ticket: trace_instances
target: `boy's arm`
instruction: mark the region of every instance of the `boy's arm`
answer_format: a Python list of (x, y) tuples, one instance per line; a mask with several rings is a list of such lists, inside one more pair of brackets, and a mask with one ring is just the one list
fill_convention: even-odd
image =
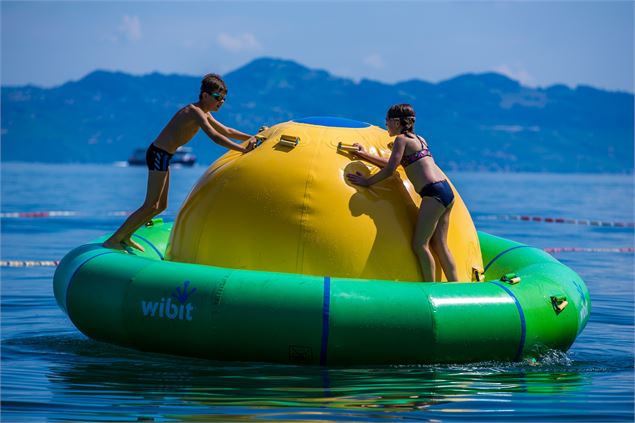
[(207, 119), (212, 127), (217, 131), (226, 137), (239, 140), (245, 141), (251, 138), (252, 136), (244, 133), (235, 129), (228, 127), (217, 121), (211, 114), (207, 113)]
[[(198, 108), (194, 109), (197, 122), (201, 128), (208, 136), (214, 142), (224, 147), (244, 153), (245, 153), (253, 149), (251, 142), (245, 147), (232, 141), (226, 136), (222, 134), (213, 127), (208, 119), (209, 115)], [(250, 138), (248, 135), (246, 139)]]

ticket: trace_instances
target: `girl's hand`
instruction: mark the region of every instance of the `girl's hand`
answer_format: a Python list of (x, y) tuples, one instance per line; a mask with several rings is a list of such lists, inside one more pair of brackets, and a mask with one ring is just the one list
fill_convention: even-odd
[(369, 186), (367, 178), (364, 177), (360, 172), (356, 172), (357, 173), (353, 174), (350, 173), (346, 175), (349, 182), (353, 183), (353, 184), (366, 187)]
[(359, 143), (356, 143), (352, 144), (352, 146), (357, 148), (358, 152), (365, 152), (365, 151), (364, 147), (360, 144)]
[(365, 153), (365, 151), (364, 147), (360, 144), (359, 143), (355, 143), (351, 145), (356, 148), (357, 148), (357, 151), (351, 151), (352, 156), (356, 158), (362, 158), (362, 155), (358, 153)]

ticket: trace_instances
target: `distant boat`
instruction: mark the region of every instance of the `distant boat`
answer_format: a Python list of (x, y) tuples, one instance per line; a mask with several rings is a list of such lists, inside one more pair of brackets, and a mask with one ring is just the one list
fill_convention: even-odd
[[(192, 148), (183, 146), (177, 149), (170, 163), (185, 166), (193, 166), (196, 161), (196, 156), (192, 152)], [(129, 157), (127, 161), (129, 165), (146, 165), (146, 148), (138, 148), (134, 150), (133, 154)]]

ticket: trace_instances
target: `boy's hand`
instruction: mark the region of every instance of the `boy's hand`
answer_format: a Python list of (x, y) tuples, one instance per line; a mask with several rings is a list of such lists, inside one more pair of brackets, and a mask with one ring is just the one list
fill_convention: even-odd
[(256, 147), (256, 141), (255, 137), (251, 137), (251, 138), (247, 140), (247, 144), (246, 144), (244, 153), (246, 153), (252, 150)]

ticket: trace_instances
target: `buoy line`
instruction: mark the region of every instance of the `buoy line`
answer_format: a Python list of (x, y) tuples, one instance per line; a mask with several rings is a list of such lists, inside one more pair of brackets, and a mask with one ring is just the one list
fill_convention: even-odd
[[(635, 248), (631, 247), (611, 248), (600, 248), (578, 247), (555, 247), (551, 248), (543, 248), (544, 251), (551, 254), (560, 253), (570, 253), (572, 252), (579, 253), (635, 253)], [(58, 260), (0, 260), (0, 267), (55, 267), (59, 265), (60, 261)]]
[(592, 248), (570, 247), (564, 247), (562, 248), (544, 248), (543, 251), (550, 253), (573, 252), (579, 252), (602, 253), (635, 253), (635, 248), (630, 247), (622, 248)]
[(114, 211), (102, 213), (89, 213), (74, 211), (35, 211), (33, 212), (4, 212), (0, 213), (0, 218), (40, 218), (63, 217), (90, 216), (100, 216), (98, 215), (107, 216), (127, 216), (132, 212), (126, 211)]
[(36, 212), (6, 212), (0, 213), (0, 218), (34, 218), (57, 217), (63, 217), (78, 216), (79, 214), (78, 212), (68, 211), (38, 211)]
[(602, 227), (622, 227), (635, 228), (635, 222), (605, 221), (585, 219), (561, 218), (548, 217), (524, 215), (494, 215), (492, 216), (479, 216), (474, 218), (477, 220), (508, 220), (534, 222), (557, 223), (575, 224)]
[(0, 267), (55, 267), (59, 265), (60, 261), (58, 260), (11, 260), (7, 261), (3, 259), (0, 263)]
[[(102, 216), (129, 216), (133, 211), (120, 211), (98, 212), (90, 213), (92, 212), (66, 211), (35, 211), (31, 212), (0, 212), (0, 218), (5, 219), (21, 219), (44, 218), (67, 217), (79, 217)], [(161, 215), (164, 216), (174, 216), (174, 213), (168, 212)]]
[[(484, 216), (476, 216), (474, 220), (507, 220), (533, 222), (556, 223), (574, 224), (591, 226), (606, 227), (635, 228), (635, 222), (606, 221), (587, 219), (563, 218), (523, 215), (486, 215)], [(64, 217), (91, 216), (127, 216), (133, 212), (129, 211), (112, 211), (100, 213), (93, 213), (74, 211), (34, 211), (32, 212), (0, 212), (0, 218), (4, 219), (11, 218), (41, 218)]]

